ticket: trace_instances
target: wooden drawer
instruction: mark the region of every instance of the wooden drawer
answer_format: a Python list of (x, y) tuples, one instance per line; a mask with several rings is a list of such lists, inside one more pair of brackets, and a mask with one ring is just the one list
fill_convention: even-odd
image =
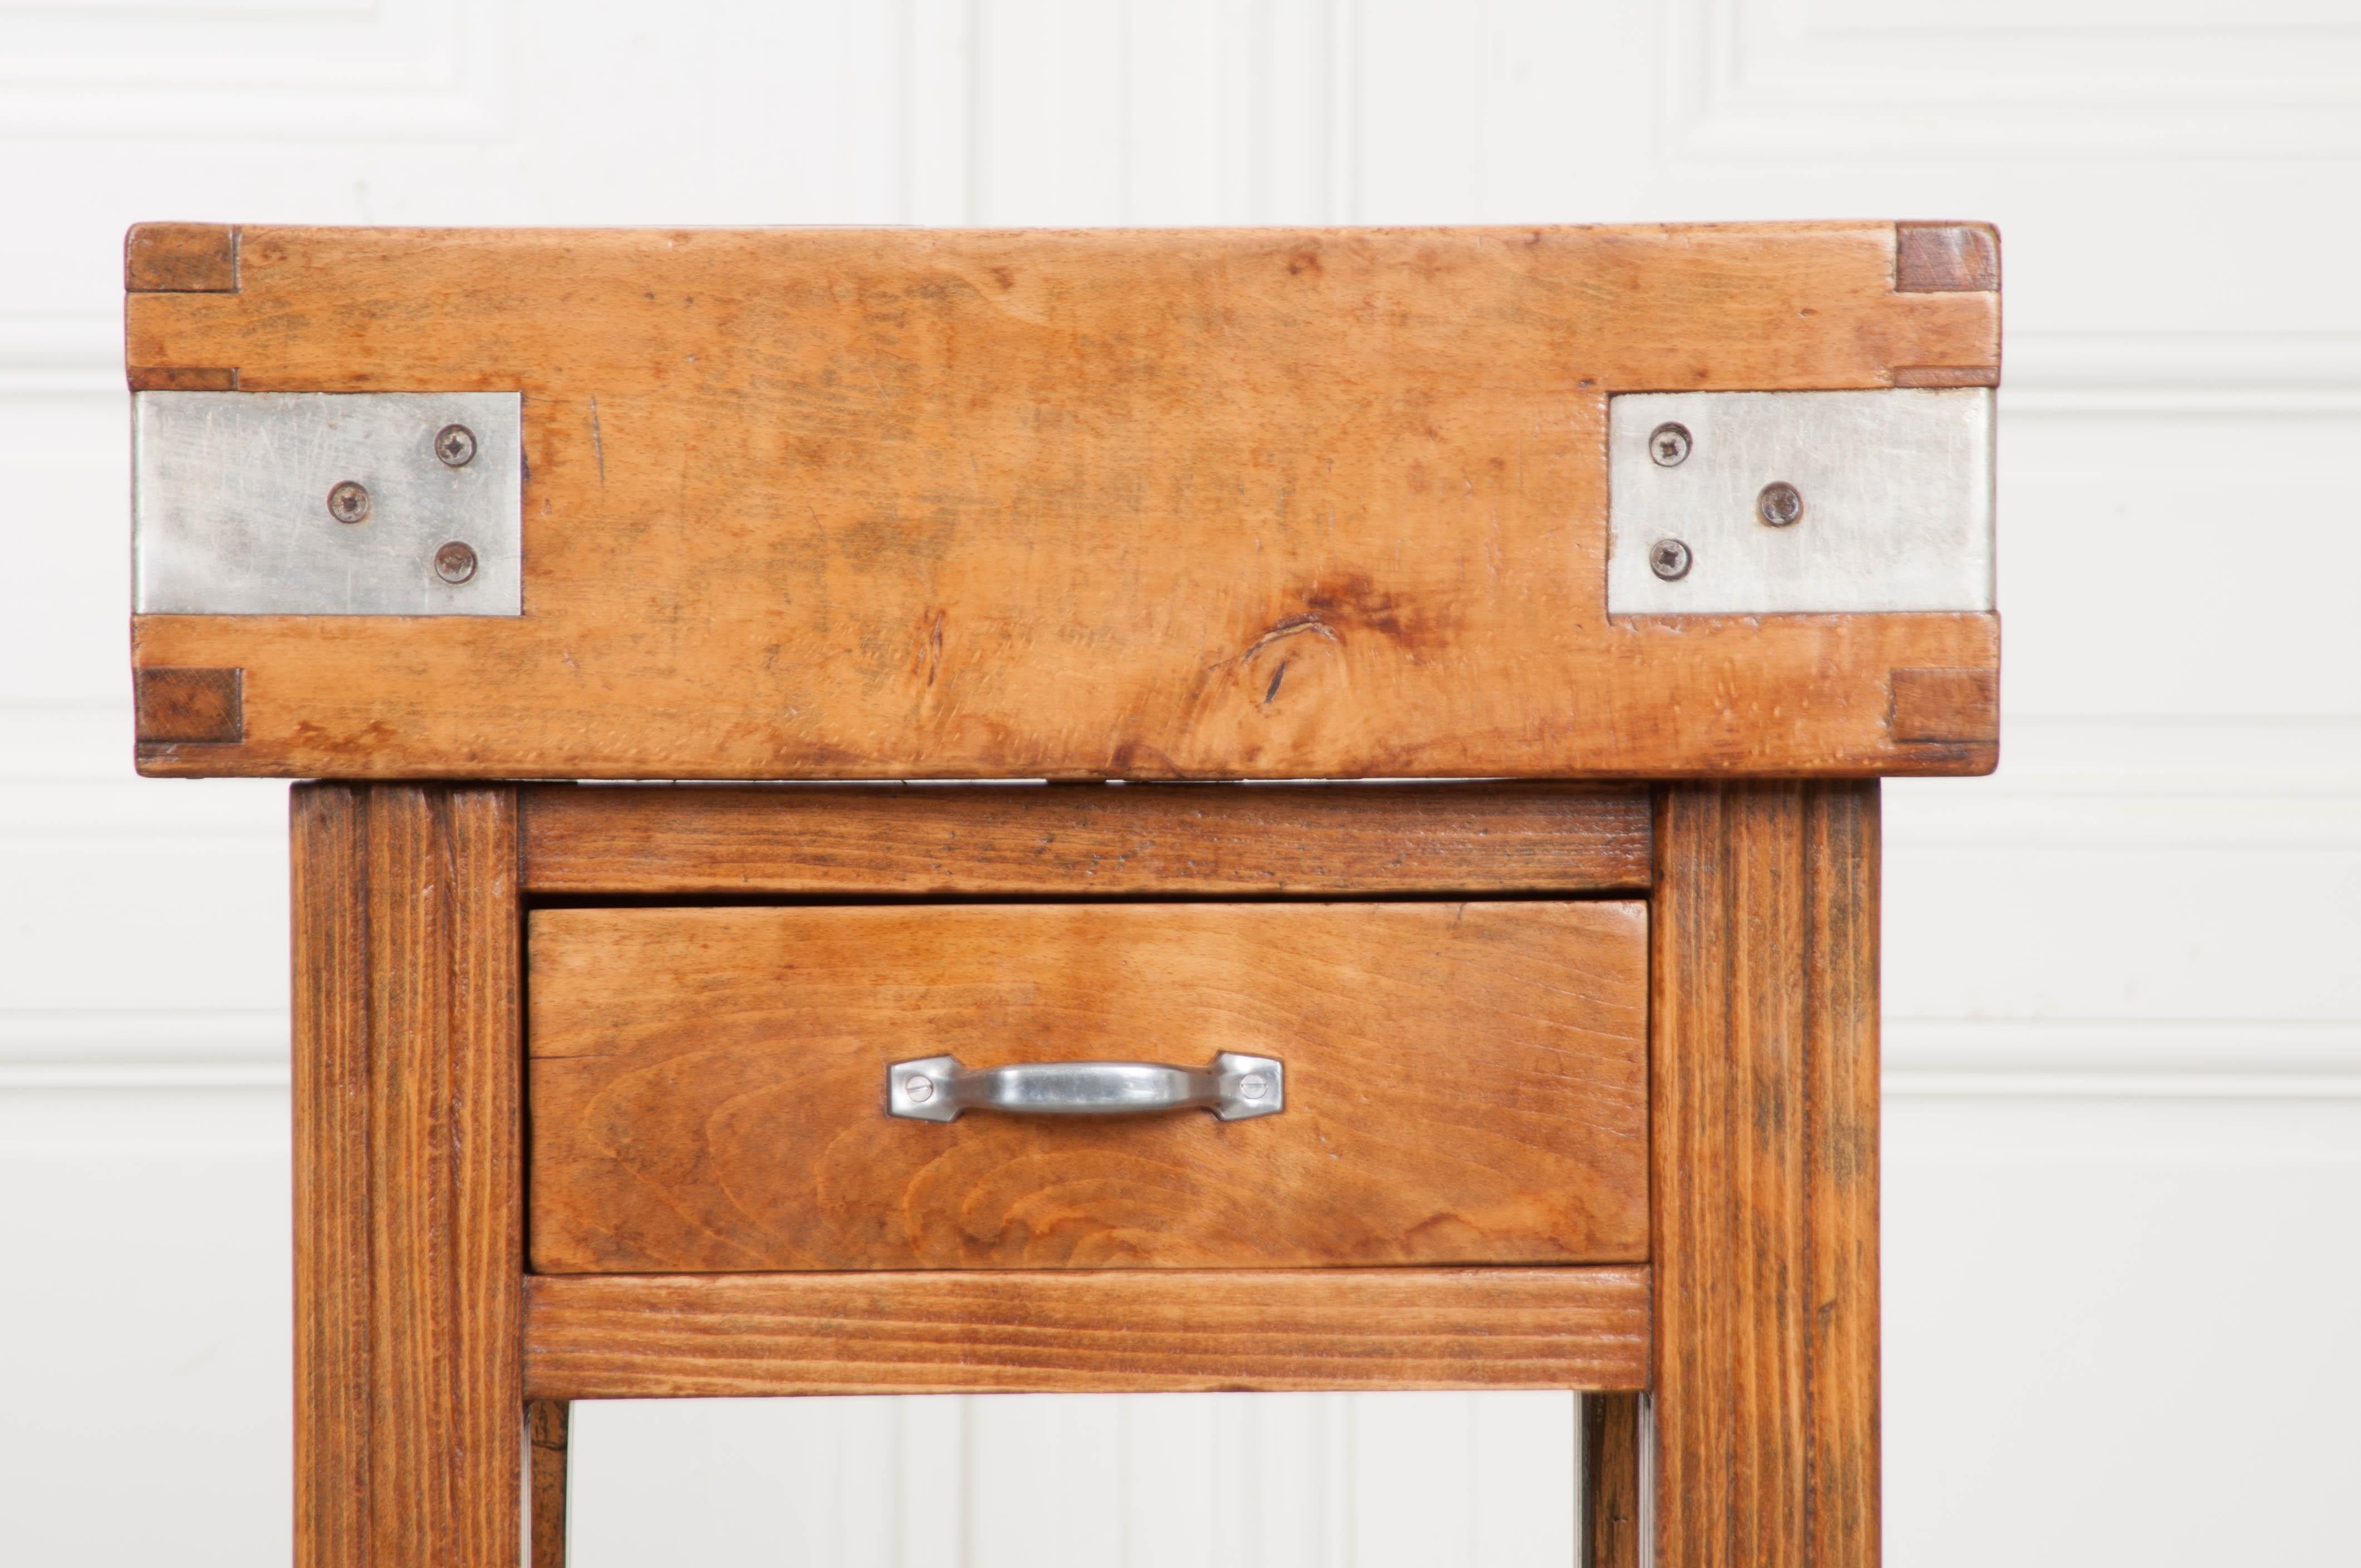
[[(992, 905), (536, 910), (530, 917), (530, 1250), (543, 1273), (1029, 1267), (1232, 1267), (1638, 1261), (1647, 1256), (1646, 913), (1640, 901), (1519, 901), (1480, 903)], [(1157, 1059), (1200, 1067), (1225, 1049), (1284, 1060), (1284, 1113), (1227, 1124), (1201, 1110), (1118, 1121), (970, 1113), (949, 1124), (889, 1117), (884, 1069), (895, 1060), (951, 1053), (971, 1068), (1076, 1058)]]

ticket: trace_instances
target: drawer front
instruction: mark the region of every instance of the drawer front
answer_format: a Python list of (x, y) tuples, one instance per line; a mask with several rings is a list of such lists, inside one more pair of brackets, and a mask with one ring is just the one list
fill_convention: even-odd
[[(1647, 1253), (1645, 905), (1637, 901), (1496, 903), (1089, 905), (542, 910), (530, 916), (531, 1256), (549, 1273), (970, 1267), (1238, 1267), (1642, 1261)], [(1284, 1062), (1285, 1110), (1226, 1123), (1203, 1109), (1110, 1120), (970, 1112), (950, 1124), (889, 1116), (884, 1069), (894, 1061), (951, 1054), (969, 1069), (1074, 1059), (1157, 1060), (1201, 1069), (1226, 1050)]]

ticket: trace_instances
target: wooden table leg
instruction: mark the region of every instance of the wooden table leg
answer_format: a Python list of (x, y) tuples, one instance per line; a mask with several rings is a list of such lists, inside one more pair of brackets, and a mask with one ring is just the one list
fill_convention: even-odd
[(533, 1400), (527, 1405), (527, 1423), (531, 1446), (530, 1498), (530, 1568), (565, 1568), (566, 1554), (567, 1454), (570, 1405), (561, 1400)]
[(1656, 1563), (1664, 1568), (1866, 1568), (1879, 1559), (1878, 1310), (1878, 791), (1873, 782), (1668, 787), (1659, 795), (1653, 923), (1652, 1058), (1657, 1473)]
[(1585, 1493), (1584, 1505), (1585, 1542), (1580, 1568), (1639, 1568), (1641, 1517), (1639, 1446), (1641, 1395), (1635, 1394), (1589, 1394), (1582, 1397)]
[(520, 1552), (522, 1251), (520, 934), (516, 799), (507, 787), (313, 784), (293, 791), (296, 1560), (300, 1568), (515, 1568)]

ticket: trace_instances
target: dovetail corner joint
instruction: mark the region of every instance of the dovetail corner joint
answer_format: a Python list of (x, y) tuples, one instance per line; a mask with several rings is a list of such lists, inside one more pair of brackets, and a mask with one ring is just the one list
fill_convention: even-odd
[(126, 367), (126, 380), (132, 392), (162, 391), (234, 391), (237, 389), (238, 371), (234, 367), (154, 367), (132, 366)]
[(242, 668), (148, 668), (135, 671), (136, 740), (142, 744), (235, 744), (244, 739)]
[(1897, 223), (1895, 290), (1900, 292), (1968, 292), (1996, 291), (2001, 288), (1998, 231), (1990, 225), (1975, 223)]
[(2001, 367), (1996, 364), (1968, 366), (1896, 366), (1892, 370), (1893, 384), (1899, 388), (1990, 388), (1999, 386)]
[(152, 223), (137, 225), (126, 233), (125, 244), (125, 286), (127, 292), (236, 292), (239, 287), (238, 263), (239, 230), (232, 225), (187, 223)]
[(1899, 669), (1893, 672), (1889, 721), (1894, 740), (1906, 743), (1988, 744), (1998, 740), (1998, 673), (1988, 669)]

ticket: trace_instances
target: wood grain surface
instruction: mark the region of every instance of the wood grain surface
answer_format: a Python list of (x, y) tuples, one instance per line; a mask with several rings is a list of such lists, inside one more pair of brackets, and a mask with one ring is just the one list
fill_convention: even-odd
[(1999, 732), (1999, 683), (1996, 670), (1897, 670), (1894, 674), (1890, 729), (1897, 740), (1996, 744)]
[(1921, 388), (1997, 387), (2000, 383), (2000, 367), (1994, 365), (1962, 367), (1896, 367), (1894, 373), (1894, 383), (1896, 387)]
[(223, 225), (197, 223), (146, 223), (133, 225), (126, 234), (124, 278), (126, 292), (167, 291), (235, 292), (238, 286), (238, 229)]
[(1878, 800), (1873, 784), (1669, 787), (1660, 797), (1653, 937), (1654, 1262), (1658, 1288), (1654, 1384), (1659, 1454), (1655, 1561), (1665, 1568), (1862, 1568), (1878, 1561), (1877, 1098)]
[(315, 785), (294, 791), (292, 809), (296, 1561), (303, 1568), (514, 1568), (520, 1547), (522, 1233), (520, 944), (515, 796), (507, 789)]
[(589, 778), (1626, 777), (1988, 771), (1990, 746), (1897, 742), (1884, 725), (1891, 670), (1996, 666), (1997, 621), (1986, 614), (1608, 620), (1606, 400), (1618, 389), (1883, 388), (1903, 368), (1996, 366), (1997, 293), (1898, 291), (1895, 227), (1862, 223), (1631, 228), (1093, 231), (503, 231), (244, 228), (236, 293), (133, 293), (126, 302), (127, 360), (148, 377), (231, 372), (242, 390), (518, 389), (525, 393), (524, 614), (519, 618), (140, 616), (136, 664), (246, 669), (247, 734), (236, 746), (145, 745), (139, 765), (155, 773)]
[(228, 391), (239, 389), (236, 368), (181, 366), (159, 367), (126, 367), (126, 382), (132, 391)]
[(1645, 1526), (1640, 1484), (1641, 1396), (1635, 1393), (1595, 1393), (1583, 1397), (1583, 1568), (1642, 1568), (1641, 1537)]
[[(1642, 1260), (1646, 1255), (1645, 908), (1637, 903), (1020, 905), (1016, 905), (538, 910), (531, 916), (532, 1257), (542, 1272), (1135, 1266), (1170, 1268)], [(1281, 1058), (1288, 1073), (1284, 1113), (1227, 1124), (1202, 1111), (1111, 1120), (969, 1113), (951, 1124), (891, 1118), (884, 1110), (884, 1067), (895, 1060), (953, 1053), (970, 1068), (1068, 1059), (1150, 1059), (1202, 1066), (1223, 1049)]]
[(1805, 1161), (1807, 1319), (1805, 1365), (1808, 1455), (1806, 1561), (1817, 1568), (1872, 1568), (1880, 1559), (1882, 1541), (1880, 1267), (1880, 952), (1882, 857), (1880, 800), (1874, 784), (1812, 787), (1805, 792), (1806, 928), (1813, 955), (1806, 998)]
[(235, 743), (243, 736), (241, 671), (235, 669), (185, 669), (156, 668), (135, 671), (135, 730), (142, 742)]
[(1999, 232), (1990, 223), (1905, 222), (1897, 225), (1896, 288), (1903, 291), (1997, 291), (2001, 286)]
[(567, 1551), (567, 1500), (570, 1408), (564, 1400), (537, 1399), (528, 1402), (526, 1421), (530, 1446), (529, 1568), (566, 1568)]
[(1650, 872), (1650, 800), (1644, 790), (1537, 784), (1423, 786), (1093, 786), (937, 788), (796, 787), (777, 789), (543, 787), (525, 791), (525, 874), (529, 892), (550, 894), (1276, 894), (1621, 891), (1645, 888)]
[(1649, 1280), (1646, 1267), (1175, 1272), (1089, 1271), (533, 1277), (528, 1280), (524, 1353), (528, 1392), (539, 1399), (949, 1392), (1128, 1392), (1531, 1388), (1625, 1389), (1643, 1383), (1649, 1361)]

